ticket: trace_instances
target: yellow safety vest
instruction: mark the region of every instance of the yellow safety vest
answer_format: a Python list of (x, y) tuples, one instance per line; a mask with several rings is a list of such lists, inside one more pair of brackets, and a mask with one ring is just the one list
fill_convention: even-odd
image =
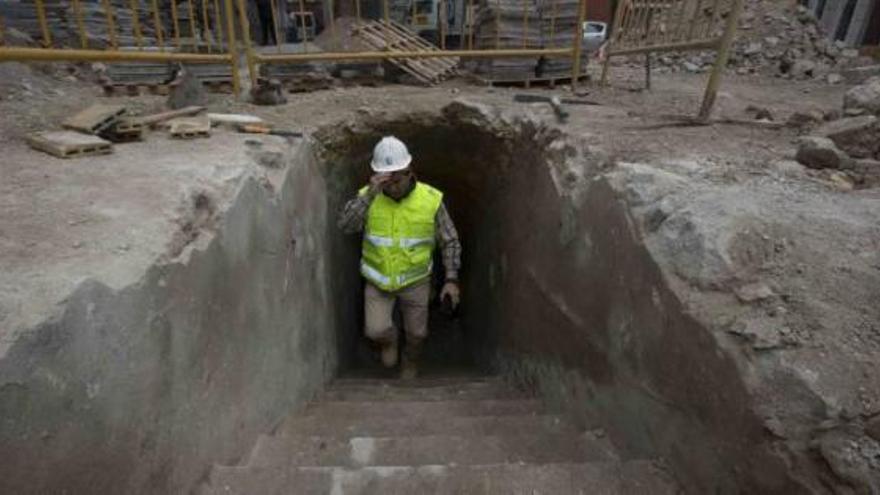
[[(391, 292), (410, 286), (429, 277), (432, 269), (432, 259), (436, 235), (435, 218), (442, 201), (442, 193), (429, 185), (418, 182), (410, 194), (398, 202), (381, 193), (374, 198), (367, 213), (362, 248), (361, 273), (365, 278), (381, 289)], [(368, 187), (361, 189), (360, 194), (366, 194)]]

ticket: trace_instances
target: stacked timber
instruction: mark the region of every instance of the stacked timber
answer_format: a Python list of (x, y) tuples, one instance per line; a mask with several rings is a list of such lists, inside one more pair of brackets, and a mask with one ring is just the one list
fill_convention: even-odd
[[(573, 46), (577, 35), (578, 7), (578, 0), (537, 0), (539, 13), (541, 20), (542, 44), (543, 48), (569, 48)], [(571, 57), (554, 57), (544, 59), (537, 69), (538, 77), (547, 79), (570, 78), (572, 70), (573, 61)], [(582, 51), (582, 72), (586, 67), (588, 54)]]

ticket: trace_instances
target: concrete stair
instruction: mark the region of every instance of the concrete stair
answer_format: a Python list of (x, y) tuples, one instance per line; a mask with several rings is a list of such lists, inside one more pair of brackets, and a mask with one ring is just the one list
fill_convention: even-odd
[(204, 495), (223, 494), (460, 494), (678, 494), (673, 481), (650, 460), (621, 460), (607, 439), (588, 432), (579, 432), (560, 417), (545, 412), (539, 400), (514, 390), (498, 379), (461, 377), (403, 381), (375, 379), (340, 379), (329, 386), (306, 410), (289, 418), (273, 435), (262, 435), (243, 464), (238, 466), (215, 466), (199, 492)]

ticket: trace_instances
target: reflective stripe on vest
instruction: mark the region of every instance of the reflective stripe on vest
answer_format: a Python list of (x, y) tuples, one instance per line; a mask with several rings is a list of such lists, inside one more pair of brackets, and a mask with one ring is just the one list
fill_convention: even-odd
[[(388, 291), (395, 291), (414, 284), (430, 276), (432, 268), (432, 257), (436, 239), (435, 220), (436, 214), (442, 202), (442, 193), (430, 186), (419, 182), (407, 197), (398, 202), (382, 194), (377, 195), (373, 200), (367, 212), (362, 249), (361, 274), (379, 288)], [(366, 188), (361, 190), (362, 194), (366, 192)]]

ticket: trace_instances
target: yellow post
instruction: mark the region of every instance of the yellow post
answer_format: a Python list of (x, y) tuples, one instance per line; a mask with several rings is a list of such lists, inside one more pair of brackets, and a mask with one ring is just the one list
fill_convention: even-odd
[(500, 49), (500, 40), (501, 18), (501, 0), (497, 0), (496, 3), (495, 28), (495, 50)]
[(51, 33), (49, 29), (47, 20), (45, 10), (44, 0), (35, 0), (37, 15), (39, 22), (42, 34), (43, 40), (43, 45), (46, 47), (50, 47), (52, 44), (52, 40)]
[(196, 19), (195, 14), (195, 10), (193, 4), (193, 0), (188, 0), (187, 5), (189, 18), (190, 34), (192, 39), (192, 43), (193, 51), (198, 52), (198, 38), (195, 31), (195, 23)]
[(572, 51), (573, 55), (573, 62), (571, 86), (572, 90), (575, 90), (581, 76), (581, 59), (583, 35), (583, 25), (586, 18), (586, 4), (587, 0), (579, 0), (578, 20), (576, 26), (574, 43)]
[[(251, 81), (252, 87), (256, 87), (258, 80), (258, 74), (256, 70), (255, 60), (253, 52), (249, 22), (247, 16), (246, 6), (243, 0), (237, 0), (237, 4), (240, 24), (242, 29), (243, 43), (244, 43), (246, 60)], [(234, 37), (229, 37), (230, 46), (234, 44)]]
[(86, 30), (83, 19), (82, 10), (80, 3), (80, 0), (72, 0), (72, 6), (77, 27), (78, 33), (80, 40), (80, 44), (82, 49), (88, 49), (88, 38)]
[(605, 47), (605, 54), (602, 71), (599, 84), (603, 86), (607, 84), (607, 80), (609, 68), (610, 60), (609, 50), (615, 38), (620, 39), (619, 33), (623, 25), (623, 17), (629, 13), (627, 0), (621, 0), (615, 13), (613, 27)]
[(129, 0), (129, 2), (132, 18), (132, 28), (133, 32), (136, 42), (137, 48), (142, 49), (143, 47), (143, 40), (141, 28), (140, 26), (139, 11), (137, 4), (138, 0)]
[(302, 34), (303, 52), (306, 53), (308, 52), (308, 38), (306, 22), (306, 13), (305, 9), (304, 0), (299, 0), (299, 6), (301, 13), (302, 23), (301, 21), (302, 30)]
[(704, 121), (709, 119), (716, 97), (722, 73), (727, 64), (731, 48), (737, 29), (737, 23), (743, 8), (743, 0), (732, 0), (733, 2), (730, 13), (728, 14), (727, 21), (718, 50), (715, 64), (709, 78), (698, 118)]
[(465, 17), (468, 21), (468, 29), (467, 33), (468, 39), (467, 45), (469, 50), (473, 50), (473, 46), (474, 20), (475, 17), (474, 12), (473, 0), (468, 0), (468, 7), (467, 5), (468, 15)]
[(222, 54), (223, 50), (223, 32), (219, 2), (219, 0), (213, 0), (214, 12), (215, 20), (214, 24), (214, 28), (212, 31), (217, 37), (218, 49)]
[(107, 22), (108, 36), (109, 34), (110, 41), (112, 48), (117, 49), (118, 47), (118, 42), (115, 25), (114, 14), (112, 7), (109, 0), (103, 0), (103, 5)]
[(208, 4), (209, 0), (201, 0), (202, 28), (201, 32), (202, 34), (202, 38), (206, 41), (207, 45), (207, 49), (210, 54), (212, 51), (212, 42), (213, 34), (210, 36), (208, 36), (209, 30)]
[(335, 25), (335, 6), (333, 0), (328, 0), (329, 4), (330, 20), (329, 18), (331, 37), (333, 40), (334, 49), (339, 49), (341, 42), (338, 36)]
[(446, 46), (446, 28), (448, 20), (447, 6), (447, 2), (444, 0), (440, 0), (440, 7), (439, 11), (440, 19), (440, 45), (441, 50), (445, 50)]
[(232, 0), (224, 0), (224, 5), (226, 13), (226, 22), (228, 46), (228, 55), (231, 66), (233, 89), (237, 96), (241, 91), (239, 70), (238, 65), (238, 55), (236, 43), (234, 21), (234, 12)]
[(152, 0), (152, 11), (155, 34), (158, 46), (160, 51), (164, 51), (164, 43), (163, 30), (160, 18), (159, 8), (158, 4), (158, 0)]
[(524, 49), (528, 47), (528, 0), (523, 0), (523, 19), (522, 48)]
[(385, 33), (386, 50), (390, 50), (390, 43), (391, 45), (390, 37), (391, 33), (390, 24), (390, 12), (388, 0), (383, 0), (383, 14), (385, 26), (386, 26)]
[(174, 38), (175, 42), (175, 46), (179, 49), (181, 48), (180, 33), (179, 19), (177, 7), (177, 0), (170, 0), (171, 4), (171, 9), (173, 29)]
[(279, 35), (277, 13), (278, 9), (276, 0), (270, 0), (271, 17), (272, 21), (272, 27), (276, 44), (277, 51), (280, 53), (281, 51), (281, 40)]

